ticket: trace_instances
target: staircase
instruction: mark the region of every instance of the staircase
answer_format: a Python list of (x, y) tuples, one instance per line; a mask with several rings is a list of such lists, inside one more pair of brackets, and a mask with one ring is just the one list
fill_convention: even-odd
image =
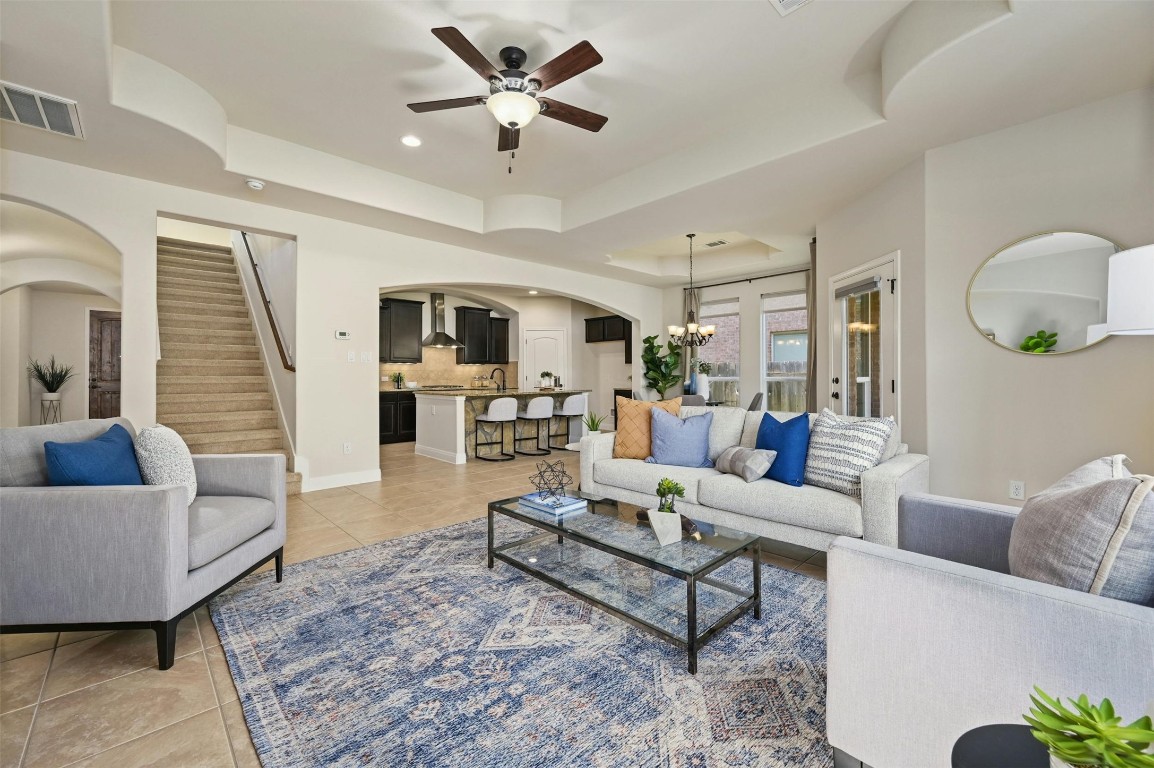
[[(279, 423), (231, 248), (157, 237), (157, 297), (162, 359), (157, 364), (157, 420), (180, 434), (194, 454), (245, 453), (283, 453), (292, 467)], [(300, 494), (301, 475), (289, 470), (285, 481), (288, 495)]]

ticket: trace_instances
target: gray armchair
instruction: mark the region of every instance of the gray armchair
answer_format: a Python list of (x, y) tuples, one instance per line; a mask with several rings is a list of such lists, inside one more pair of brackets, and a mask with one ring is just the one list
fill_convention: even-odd
[(123, 418), (69, 422), (49, 426), (0, 429), (0, 633), (148, 628), (156, 632), (159, 667), (167, 670), (174, 662), (177, 623), (184, 617), (268, 561), (275, 560), (276, 581), (280, 583), (286, 529), (285, 458), (281, 455), (194, 455), (199, 493), (190, 507), (184, 486), (49, 487), (42, 443), (48, 440), (64, 442), (94, 439), (118, 422), (136, 438), (132, 424)]
[(828, 640), (827, 733), (838, 768), (864, 764), (878, 768), (936, 768), (949, 765), (952, 745), (967, 730), (990, 723), (1022, 723), (1034, 684), (1057, 696), (1110, 697), (1118, 712), (1132, 719), (1146, 713), (1154, 700), (1154, 609), (1011, 576), (1008, 572), (1008, 544), (1016, 508), (926, 495), (905, 495), (899, 502), (899, 550), (847, 537), (836, 539), (828, 553)]

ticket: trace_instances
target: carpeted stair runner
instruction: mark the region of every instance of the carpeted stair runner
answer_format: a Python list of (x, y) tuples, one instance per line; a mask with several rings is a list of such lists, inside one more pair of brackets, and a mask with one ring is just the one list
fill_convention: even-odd
[[(158, 311), (162, 357), (157, 366), (157, 420), (178, 432), (194, 454), (225, 453), (284, 453), (292, 467), (278, 421), (231, 248), (159, 237), (157, 241)], [(290, 470), (286, 477), (287, 493), (292, 496), (300, 492), (301, 475)]]

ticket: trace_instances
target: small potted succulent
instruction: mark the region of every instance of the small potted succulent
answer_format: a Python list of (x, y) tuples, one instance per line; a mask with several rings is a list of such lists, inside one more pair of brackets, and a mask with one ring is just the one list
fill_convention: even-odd
[(405, 377), (403, 373), (398, 371), (391, 374), (390, 379), (393, 383), (395, 389), (401, 389), (405, 381)]
[(45, 402), (59, 401), (61, 397), (60, 390), (67, 381), (74, 377), (73, 366), (68, 366), (57, 364), (53, 355), (46, 366), (37, 360), (30, 358), (27, 368), (28, 375), (45, 389), (40, 398)]
[(681, 517), (674, 508), (674, 499), (685, 495), (685, 489), (683, 485), (669, 478), (663, 478), (657, 483), (656, 494), (659, 499), (659, 507), (655, 510), (649, 510), (648, 521), (652, 527), (660, 545), (664, 546), (681, 540), (682, 532), (682, 526)]
[(1039, 354), (1050, 353), (1054, 351), (1053, 349), (1057, 342), (1057, 332), (1048, 333), (1046, 330), (1039, 330), (1036, 334), (1025, 337), (1019, 348), (1023, 352)]
[(1148, 750), (1154, 739), (1151, 717), (1144, 716), (1127, 725), (1122, 725), (1122, 718), (1116, 714), (1109, 698), (1096, 705), (1091, 704), (1085, 694), (1069, 700), (1070, 708), (1035, 686), (1036, 695), (1030, 697), (1034, 706), (1024, 718), (1031, 727), (1032, 735), (1046, 746), (1049, 752), (1051, 768), (1070, 766), (1093, 766), (1099, 768), (1154, 768), (1154, 755)]
[(587, 428), (588, 434), (593, 435), (600, 434), (600, 429), (605, 417), (601, 416), (590, 410), (582, 419), (583, 424)]

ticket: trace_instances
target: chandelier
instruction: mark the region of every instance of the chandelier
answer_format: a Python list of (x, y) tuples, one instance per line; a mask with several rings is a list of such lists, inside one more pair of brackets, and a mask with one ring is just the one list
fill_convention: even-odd
[[(671, 341), (679, 346), (696, 347), (705, 346), (715, 333), (715, 325), (698, 325), (695, 311), (691, 308), (687, 313), (686, 322), (684, 326), (669, 325), (668, 330)], [(696, 234), (687, 234), (686, 236), (689, 240), (689, 277), (690, 307), (696, 304), (693, 292), (693, 239)]]

